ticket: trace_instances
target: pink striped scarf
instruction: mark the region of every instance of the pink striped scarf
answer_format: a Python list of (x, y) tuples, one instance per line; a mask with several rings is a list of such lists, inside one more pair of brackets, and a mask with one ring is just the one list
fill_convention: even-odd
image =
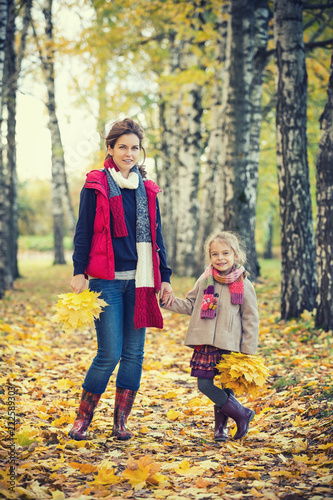
[(243, 304), (244, 284), (244, 276), (246, 272), (243, 266), (233, 267), (232, 271), (227, 276), (220, 275), (218, 271), (211, 265), (206, 270), (203, 277), (204, 283), (204, 295), (201, 307), (201, 311), (200, 318), (214, 318), (216, 314), (216, 310), (218, 302), (218, 298), (215, 294), (214, 289), (214, 280), (218, 282), (229, 286), (231, 301), (234, 304)]

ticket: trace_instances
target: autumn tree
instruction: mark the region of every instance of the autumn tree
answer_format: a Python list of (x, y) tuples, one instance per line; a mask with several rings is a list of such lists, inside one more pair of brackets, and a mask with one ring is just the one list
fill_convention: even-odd
[(315, 304), (316, 284), (314, 239), (307, 156), (306, 116), (307, 78), (303, 37), (302, 4), (301, 0), (276, 0), (274, 4), (274, 31), (275, 43), (277, 103), (276, 116), (277, 138), (277, 153), (281, 230), (282, 269), (281, 286), (281, 314), (284, 319), (299, 316), (304, 309), (312, 310)]
[(17, 256), (18, 246), (18, 209), (16, 151), (16, 98), (22, 62), (25, 51), (28, 27), (30, 22), (32, 0), (25, 0), (18, 5), (12, 0), (7, 0), (7, 11), (2, 6), (2, 14), (7, 16), (5, 28), (5, 41), (2, 45), (1, 73), (1, 104), (0, 109), (2, 122), (5, 108), (6, 124), (6, 140), (5, 155), (1, 154), (0, 180), (1, 184), (0, 214), (1, 218), (1, 236), (0, 236), (2, 279), (1, 291), (13, 284), (14, 280), (19, 276)]
[(64, 153), (56, 110), (55, 87), (55, 71), (54, 67), (55, 51), (53, 32), (52, 9), (53, 0), (45, 0), (42, 9), (45, 21), (45, 37), (39, 37), (34, 26), (34, 36), (37, 46), (40, 58), (47, 91), (47, 96), (46, 105), (49, 116), (49, 128), (51, 137), (52, 155), (52, 203), (53, 223), (54, 245), (54, 264), (64, 264), (65, 262), (63, 238), (65, 233), (65, 227), (66, 213), (69, 224), (70, 233), (74, 235), (75, 219), (73, 209), (71, 203), (67, 180)]
[[(22, 62), (25, 52), (28, 28), (30, 23), (31, 16), (32, 0), (25, 0), (18, 7), (13, 0), (9, 0), (8, 5), (8, 14), (7, 37), (5, 67), (6, 73), (6, 84), (5, 101), (7, 112), (7, 175), (8, 199), (8, 219), (9, 229), (8, 248), (11, 273), (14, 280), (19, 276), (18, 261), (17, 257), (18, 249), (18, 189), (17, 172), (16, 149), (16, 116), (17, 98), (16, 98)], [(17, 36), (16, 33), (17, 29), (16, 25), (19, 15), (22, 27)]]
[(255, 261), (256, 257), (255, 251), (254, 234), (257, 166), (250, 162), (250, 137), (252, 109), (251, 95), (254, 71), (255, 9), (254, 1), (232, 0), (231, 5), (226, 52), (226, 78), (224, 87), (225, 99), (224, 149), (225, 153), (222, 182), (223, 186), (223, 209), (220, 208), (223, 229), (237, 231), (248, 248), (249, 270), (253, 278), (257, 277), (258, 271)]
[(7, 242), (8, 250), (8, 262), (10, 269), (10, 275), (13, 282), (19, 275), (17, 260), (17, 242), (18, 238), (17, 215), (17, 183), (16, 160), (16, 104), (17, 82), (18, 77), (17, 56), (15, 48), (16, 22), (16, 8), (14, 0), (8, 0), (8, 7), (7, 38), (6, 48), (5, 67), (5, 95), (4, 103), (6, 107), (7, 117), (6, 121), (7, 127), (6, 168), (7, 172), (6, 179), (7, 211), (6, 218), (8, 226), (8, 238)]
[(260, 159), (260, 143), (262, 120), (262, 97), (264, 72), (266, 68), (267, 60), (268, 26), (270, 13), (267, 0), (255, 0), (254, 7), (254, 21), (255, 25), (254, 46), (253, 74), (250, 95), (251, 105), (250, 134), (249, 155), (248, 159), (249, 165), (248, 167), (249, 173), (248, 181), (249, 185), (249, 190), (252, 194), (249, 198), (249, 204), (248, 208), (249, 212), (250, 226), (251, 236), (248, 240), (248, 244), (247, 249), (249, 265), (254, 279), (259, 276), (260, 272), (257, 255), (255, 234), (256, 230), (257, 195), (258, 187), (258, 174)]
[(222, 107), (223, 84), (225, 75), (225, 62), (229, 12), (229, 2), (225, 2), (217, 16), (215, 23), (216, 40), (213, 54), (215, 63), (213, 68), (210, 97), (210, 130), (207, 143), (206, 154), (207, 158), (202, 173), (203, 178), (202, 195), (200, 206), (199, 224), (195, 252), (195, 275), (199, 276), (203, 270), (202, 256), (204, 255), (204, 243), (214, 229), (219, 230), (218, 214), (223, 202), (222, 188), (223, 170), (223, 131), (224, 115)]
[(203, 150), (202, 139), (203, 91), (203, 84), (202, 77), (204, 73), (201, 61), (203, 54), (205, 23), (204, 9), (206, 5), (205, 1), (192, 0), (188, 5), (185, 23), (188, 33), (180, 42), (179, 65), (177, 69), (182, 76), (184, 82), (179, 91), (179, 108), (177, 121), (178, 127), (172, 132), (178, 136), (179, 144), (178, 159), (175, 170), (176, 175), (173, 180), (175, 184), (175, 197), (171, 201), (176, 209), (173, 223), (176, 225), (176, 256), (174, 264), (174, 271), (181, 276), (189, 276), (194, 275), (195, 264), (194, 251), (196, 245), (199, 217), (199, 207), (198, 196), (201, 155)]
[(7, 242), (8, 236), (6, 220), (6, 202), (5, 181), (3, 164), (2, 139), (1, 129), (2, 131), (2, 119), (4, 80), (5, 46), (6, 48), (6, 33), (8, 12), (7, 5), (8, 7), (7, 0), (1, 0), (0, 3), (0, 299), (2, 298), (3, 294), (7, 287), (8, 266), (7, 257)]
[(330, 76), (327, 95), (327, 102), (320, 121), (322, 131), (317, 162), (317, 219), (316, 240), (317, 260), (318, 282), (318, 294), (316, 318), (315, 319), (316, 326), (322, 328), (327, 331), (333, 329), (333, 264), (332, 253), (333, 231), (333, 52), (332, 54)]

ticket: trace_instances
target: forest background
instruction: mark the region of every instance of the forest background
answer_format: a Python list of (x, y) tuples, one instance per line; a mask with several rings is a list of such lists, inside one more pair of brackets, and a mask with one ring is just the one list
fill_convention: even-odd
[[(150, 0), (115, 1), (0, 0), (1, 165), (0, 170), (0, 315), (1, 378), (0, 407), (7, 417), (0, 422), (0, 457), (7, 466), (0, 474), (0, 497), (62, 500), (66, 498), (164, 498), (172, 500), (203, 498), (328, 499), (332, 497), (332, 306), (332, 235), (333, 97), (332, 34), (333, 3), (329, 1), (266, 0)], [(175, 293), (183, 297), (204, 267), (202, 245), (208, 231), (224, 228), (236, 229), (247, 243), (251, 276), (255, 283), (260, 313), (259, 353), (270, 371), (266, 386), (256, 395), (240, 395), (257, 412), (246, 439), (219, 444), (213, 441), (213, 405), (198, 393), (188, 371), (189, 351), (183, 344), (188, 318), (164, 312), (164, 331), (148, 330), (142, 385), (129, 425), (136, 437), (124, 446), (111, 437), (114, 388), (110, 384), (95, 415), (88, 440), (80, 443), (68, 439), (83, 379), (96, 346), (93, 326), (82, 332), (64, 333), (52, 320), (57, 294), (69, 291), (72, 243), (80, 192), (87, 170), (101, 167), (105, 151), (101, 136), (114, 120), (130, 115), (145, 128), (148, 172), (162, 187), (160, 198), (164, 233)], [(48, 130), (39, 136), (36, 117), (43, 105)], [(24, 114), (26, 99), (40, 103)], [(42, 158), (42, 176), (37, 178), (37, 165)]]
[[(162, 187), (161, 206), (163, 229), (169, 264), (178, 276), (198, 276), (203, 270), (203, 243), (210, 232), (223, 228), (237, 231), (247, 246), (248, 268), (254, 281), (260, 276), (258, 257), (281, 257), (281, 314), (283, 318), (297, 317), (305, 310), (317, 309), (316, 324), (328, 330), (332, 327), (332, 263), (327, 245), (332, 229), (329, 223), (332, 182), (330, 173), (331, 119), (324, 119), (324, 130), (320, 130), (324, 115), (330, 117), (331, 98), (329, 85), (332, 38), (332, 5), (327, 0), (321, 3), (283, 0), (274, 3), (262, 0), (224, 2), (213, 0), (187, 2), (166, 0), (120, 2), (2, 1), (2, 87), (1, 114), (2, 118), (1, 193), (0, 263), (1, 293), (19, 276), (17, 248), (54, 248), (55, 263), (65, 263), (64, 244), (70, 250), (78, 211), (79, 194), (87, 170), (101, 167), (105, 152), (102, 138), (114, 120), (129, 116), (139, 121), (146, 131), (149, 175)], [(49, 141), (39, 141), (32, 147), (24, 141), (26, 129), (34, 129), (34, 109), (27, 116), (21, 113), (27, 95), (44, 102), (50, 136)], [(37, 160), (45, 150), (46, 142), (51, 160), (51, 182), (20, 174), (29, 172), (29, 158)], [(68, 145), (67, 135), (77, 137), (76, 144)], [(330, 143), (322, 139), (322, 152), (318, 146), (324, 134)]]
[[(317, 290), (314, 261), (314, 225), (318, 195), (315, 190), (316, 166), (320, 136), (320, 121), (327, 99), (331, 50), (332, 7), (329, 3), (275, 2), (208, 1), (192, 2), (89, 2), (73, 3), (29, 2), (2, 2), (4, 44), (1, 112), (3, 150), (1, 165), (1, 179), (4, 186), (1, 208), (7, 227), (2, 227), (0, 234), (2, 291), (19, 276), (17, 248), (32, 240), (23, 236), (50, 236), (52, 227), (55, 263), (64, 263), (64, 237), (72, 240), (78, 209), (78, 201), (85, 170), (101, 167), (104, 151), (102, 138), (113, 120), (129, 115), (138, 120), (146, 131), (150, 173), (162, 188), (161, 209), (169, 265), (180, 276), (198, 276), (202, 270), (203, 242), (210, 232), (221, 228), (237, 230), (246, 244), (249, 257), (248, 266), (254, 281), (260, 274), (258, 256), (282, 255), (282, 317), (298, 316), (304, 309), (314, 310)], [(25, 165), (30, 156), (36, 158), (36, 154), (26, 146), (23, 155), (16, 143), (16, 111), (23, 100), (16, 97), (18, 93), (43, 96), (49, 121), (52, 176), (51, 184), (30, 178), (17, 184), (18, 163)], [(83, 125), (76, 147), (66, 151), (59, 115), (68, 120), (67, 131), (74, 126), (70, 105), (76, 105), (89, 120), (89, 130)], [(318, 274), (320, 306), (327, 310), (323, 304), (322, 275), (328, 273), (322, 245), (318, 242), (317, 253), (324, 264)], [(316, 320), (327, 329), (331, 328), (330, 310)], [(283, 137), (285, 124), (294, 120), (296, 125), (288, 125), (293, 135)], [(317, 243), (323, 231), (324, 222), (317, 232)], [(302, 292), (303, 283), (308, 283), (307, 292)], [(300, 171), (294, 176), (292, 164)], [(28, 118), (18, 114), (26, 125)], [(37, 153), (45, 148), (38, 144)]]

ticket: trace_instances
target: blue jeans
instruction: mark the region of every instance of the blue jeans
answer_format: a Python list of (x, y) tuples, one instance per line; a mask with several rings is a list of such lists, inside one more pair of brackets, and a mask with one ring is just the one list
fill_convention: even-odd
[(119, 367), (116, 382), (117, 387), (137, 391), (140, 386), (144, 354), (145, 328), (134, 329), (135, 284), (135, 280), (114, 280), (92, 279), (89, 284), (90, 291), (101, 292), (100, 297), (108, 304), (95, 322), (98, 346), (98, 351), (87, 373), (82, 387), (88, 392), (101, 395), (105, 390), (111, 375), (119, 362)]

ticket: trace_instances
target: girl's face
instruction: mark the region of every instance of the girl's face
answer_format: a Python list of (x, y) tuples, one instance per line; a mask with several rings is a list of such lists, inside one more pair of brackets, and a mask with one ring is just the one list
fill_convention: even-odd
[(222, 275), (227, 275), (231, 271), (233, 266), (235, 262), (236, 257), (234, 251), (227, 244), (220, 240), (216, 240), (211, 243), (210, 250), (210, 257), (211, 263), (216, 270)]
[(108, 153), (112, 156), (115, 163), (119, 169), (124, 178), (128, 178), (130, 170), (137, 162), (140, 152), (140, 140), (136, 134), (124, 134), (118, 138), (113, 149), (108, 145)]

